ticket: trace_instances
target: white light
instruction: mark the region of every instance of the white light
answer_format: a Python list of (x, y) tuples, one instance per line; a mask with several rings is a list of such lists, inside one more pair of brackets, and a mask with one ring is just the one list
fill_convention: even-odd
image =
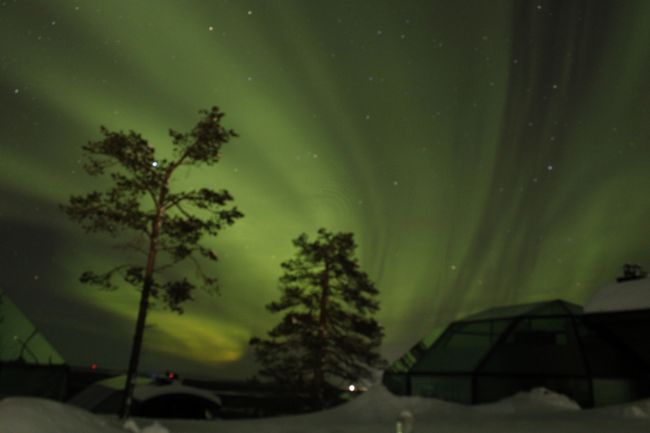
[(352, 385), (349, 385), (348, 389), (350, 392), (354, 392), (356, 389), (355, 385), (354, 384), (350, 384)]
[(153, 167), (158, 167), (158, 163), (157, 161), (153, 161), (152, 164)]

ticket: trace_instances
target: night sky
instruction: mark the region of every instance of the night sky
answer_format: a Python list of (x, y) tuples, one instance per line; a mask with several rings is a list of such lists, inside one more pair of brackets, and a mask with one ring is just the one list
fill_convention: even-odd
[(221, 296), (199, 295), (182, 316), (159, 309), (149, 316), (142, 366), (145, 371), (174, 369), (184, 376), (246, 377), (254, 371), (247, 340), (268, 330), (278, 320), (263, 309), (278, 293), (279, 264), (293, 255), (292, 238), (324, 228), (355, 232), (360, 261), (381, 292), (382, 308), (378, 318), (387, 331), (382, 353), (393, 360), (434, 329), (462, 316), (491, 306), (558, 298), (582, 304), (596, 289), (614, 280), (625, 261), (650, 266), (650, 0), (550, 1), (245, 0), (198, 1), (1, 1), (0, 11), (0, 286), (72, 365), (126, 368), (139, 294), (129, 286), (111, 293), (78, 283), (81, 271), (109, 269), (124, 255), (106, 237), (87, 235), (57, 208), (72, 194), (82, 194), (104, 186), (81, 170), (81, 145), (99, 137), (99, 127), (138, 131), (163, 153), (169, 150), (168, 128), (189, 130), (199, 118), (197, 110), (217, 105), (226, 113), (224, 124), (242, 135), (224, 146), (222, 161), (213, 168), (182, 173), (178, 180), (230, 191), (245, 217), (210, 242), (221, 258), (215, 268), (221, 282)]

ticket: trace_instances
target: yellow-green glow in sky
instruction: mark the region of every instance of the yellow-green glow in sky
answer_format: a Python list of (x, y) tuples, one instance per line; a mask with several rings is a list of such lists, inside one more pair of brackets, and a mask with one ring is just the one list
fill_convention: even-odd
[(229, 189), (245, 217), (210, 243), (221, 257), (215, 268), (223, 287), (220, 296), (199, 295), (182, 316), (159, 310), (151, 314), (142, 366), (148, 371), (174, 369), (186, 376), (245, 377), (255, 372), (247, 340), (270, 329), (275, 320), (263, 306), (276, 297), (280, 263), (292, 255), (291, 239), (320, 227), (354, 232), (362, 265), (380, 289), (382, 308), (378, 318), (386, 329), (384, 356), (393, 360), (433, 329), (458, 317), (491, 306), (556, 298), (580, 303), (601, 286), (614, 279), (625, 261), (650, 266), (650, 3), (644, 0), (436, 1), (328, 1), (268, 0), (175, 2), (0, 0), (0, 258), (4, 275), (0, 286), (41, 330), (70, 364), (126, 367), (138, 295), (131, 287), (108, 293), (77, 283), (82, 270), (110, 268), (124, 254), (106, 239), (86, 235), (57, 209), (68, 196), (101, 187), (85, 175), (80, 165), (82, 143), (99, 137), (98, 126), (141, 132), (162, 154), (169, 151), (167, 129), (187, 130), (197, 119), (197, 110), (217, 104), (227, 115), (223, 122), (241, 135), (223, 149), (223, 160), (213, 169), (180, 173), (180, 184)]

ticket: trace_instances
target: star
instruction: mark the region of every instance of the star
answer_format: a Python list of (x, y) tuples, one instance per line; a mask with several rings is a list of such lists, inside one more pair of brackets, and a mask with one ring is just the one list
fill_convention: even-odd
[(248, 10), (247, 14), (249, 15), (249, 16), (253, 14), (253, 11), (252, 10)]
[(552, 171), (554, 168), (554, 166), (550, 164), (547, 166), (547, 170), (550, 171)]
[(214, 27), (213, 26), (209, 26), (208, 29), (208, 30), (212, 32), (214, 29)]

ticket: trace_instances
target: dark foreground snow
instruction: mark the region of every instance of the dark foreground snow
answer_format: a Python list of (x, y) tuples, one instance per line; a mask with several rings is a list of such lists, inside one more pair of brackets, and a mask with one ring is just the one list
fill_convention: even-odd
[(250, 420), (206, 421), (167, 420), (156, 422), (149, 420), (131, 420), (124, 425), (114, 418), (97, 416), (77, 408), (49, 400), (30, 398), (6, 398), (0, 402), (0, 433), (125, 433), (129, 431), (144, 433), (328, 433), (332, 432), (377, 433), (467, 433), (471, 432), (490, 433), (601, 433), (650, 433), (650, 399), (625, 405), (583, 411), (568, 398), (542, 389), (533, 390), (493, 404), (469, 407), (436, 400), (413, 397), (396, 397), (379, 385), (355, 400), (336, 408), (312, 414)]

